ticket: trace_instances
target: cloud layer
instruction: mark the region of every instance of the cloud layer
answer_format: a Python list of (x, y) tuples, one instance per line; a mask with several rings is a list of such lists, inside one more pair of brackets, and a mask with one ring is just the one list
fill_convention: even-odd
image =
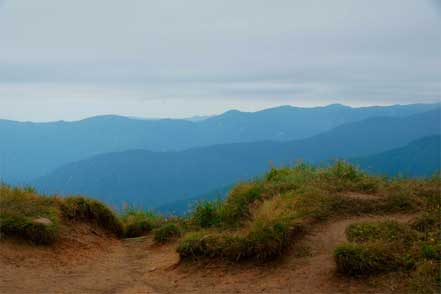
[(178, 117), (219, 112), (231, 108), (250, 110), (282, 104), (313, 105), (338, 102), (355, 105), (425, 102), (441, 100), (441, 10), (437, 0), (339, 1), (283, 0), (269, 2), (264, 0), (220, 1), (190, 0), (186, 1), (102, 0), (89, 1), (25, 0), (0, 0), (0, 118), (29, 120), (77, 119), (85, 116), (107, 113), (155, 117), (162, 116)]

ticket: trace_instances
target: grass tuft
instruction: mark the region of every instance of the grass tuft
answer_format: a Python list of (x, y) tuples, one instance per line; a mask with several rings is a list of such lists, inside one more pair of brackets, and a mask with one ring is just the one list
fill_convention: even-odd
[(74, 196), (72, 197), (65, 198), (61, 205), (61, 209), (63, 216), (69, 219), (81, 220), (85, 221), (92, 222), (114, 234), (118, 237), (122, 237), (124, 232), (124, 228), (122, 223), (116, 214), (108, 207), (102, 203), (98, 201), (84, 197), (80, 196)]
[(201, 201), (197, 203), (193, 210), (191, 214), (191, 222), (196, 225), (202, 228), (206, 228), (218, 225), (220, 224), (222, 220), (221, 216), (222, 202), (218, 200), (213, 201)]
[(164, 221), (162, 216), (150, 211), (146, 211), (132, 207), (128, 206), (123, 211), (120, 216), (120, 220), (121, 220), (124, 226), (124, 237), (129, 238), (137, 237), (145, 235), (152, 231), (156, 227), (157, 227)]
[(401, 244), (409, 246), (419, 239), (419, 233), (411, 228), (407, 225), (403, 224), (393, 221), (383, 221), (381, 222), (367, 222), (351, 224), (346, 230), (346, 235), (349, 241), (359, 243), (366, 243), (364, 242), (379, 240), (392, 242), (395, 241), (400, 241)]
[(12, 188), (4, 185), (0, 185), (0, 232), (1, 236), (19, 238), (30, 241), (35, 244), (44, 245), (52, 244), (58, 239), (59, 225), (59, 215), (57, 207), (57, 201), (53, 198), (39, 196), (35, 194), (35, 190), (28, 188), (24, 189), (18, 188)]
[(336, 247), (334, 254), (337, 270), (342, 273), (352, 276), (369, 275), (396, 270), (402, 265), (391, 251), (392, 249), (388, 247), (383, 243), (379, 242), (380, 243), (356, 244), (343, 244)]
[(164, 243), (168, 242), (177, 238), (181, 235), (181, 231), (178, 226), (174, 223), (168, 223), (164, 224), (154, 231), (154, 240), (158, 243)]
[(429, 260), (422, 263), (417, 267), (415, 271), (412, 275), (410, 282), (410, 286), (412, 293), (419, 294), (438, 294), (441, 288), (441, 263), (438, 261), (433, 261)]
[(237, 185), (233, 189), (229, 194), (223, 204), (220, 215), (222, 222), (231, 226), (237, 226), (241, 220), (249, 216), (250, 212), (249, 206), (254, 202), (260, 199), (262, 194), (263, 189), (261, 182), (255, 181), (256, 182), (242, 183)]

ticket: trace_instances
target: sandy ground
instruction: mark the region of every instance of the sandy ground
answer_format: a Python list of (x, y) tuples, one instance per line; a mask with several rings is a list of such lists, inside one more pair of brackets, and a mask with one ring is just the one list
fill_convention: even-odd
[[(365, 281), (346, 278), (336, 274), (332, 253), (336, 245), (345, 241), (344, 231), (350, 223), (361, 221), (391, 219), (406, 222), (412, 217), (407, 215), (361, 217), (332, 221), (318, 226), (298, 244), (289, 250), (287, 255), (279, 260), (264, 264), (247, 263), (233, 264), (218, 261), (186, 262), (179, 263), (179, 257), (175, 251), (176, 243), (161, 246), (155, 245), (150, 237), (121, 240), (114, 240), (93, 228), (79, 225), (54, 247), (36, 247), (16, 242), (6, 241), (0, 242), (0, 293), (11, 294), (39, 293), (43, 294), (62, 293), (106, 293), (142, 294), (147, 293), (301, 293), (305, 294), (366, 293), (393, 293), (394, 289), (376, 289), (366, 285)], [(85, 234), (90, 239), (84, 240)]]

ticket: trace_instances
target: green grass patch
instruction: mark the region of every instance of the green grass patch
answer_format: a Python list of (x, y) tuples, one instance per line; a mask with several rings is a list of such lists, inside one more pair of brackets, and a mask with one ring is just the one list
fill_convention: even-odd
[(441, 231), (441, 211), (434, 211), (432, 212), (423, 214), (414, 220), (411, 225), (413, 228), (423, 233), (427, 233), (432, 232)]
[(221, 213), (222, 207), (222, 202), (218, 200), (212, 201), (201, 201), (196, 204), (192, 211), (191, 216), (191, 223), (198, 226), (202, 228), (207, 228), (219, 225), (222, 221)]
[(412, 245), (415, 241), (419, 240), (420, 237), (418, 232), (410, 228), (408, 225), (399, 223), (394, 221), (383, 221), (381, 222), (367, 222), (351, 224), (346, 230), (346, 235), (349, 241), (358, 243), (362, 243), (370, 241), (374, 241), (379, 240), (392, 242), (393, 241), (400, 241), (401, 244), (408, 246)]
[(409, 224), (403, 224), (391, 221), (358, 223), (348, 226), (346, 232), (348, 239), (354, 243), (340, 245), (335, 250), (335, 259), (338, 270), (343, 273), (352, 276), (362, 275), (366, 276), (391, 271), (403, 271), (407, 273), (404, 283), (408, 285), (410, 293), (438, 293), (441, 288), (441, 232), (440, 203), (441, 187), (439, 178), (417, 180), (413, 179), (394, 179), (384, 184), (382, 192), (387, 194), (381, 210), (385, 212), (403, 212), (420, 210), (425, 212)]
[[(433, 194), (434, 190), (423, 188), (428, 183), (418, 180), (388, 179), (383, 177), (371, 176), (342, 161), (337, 161), (334, 165), (323, 168), (317, 168), (301, 163), (293, 167), (272, 168), (262, 179), (238, 184), (223, 202), (201, 202), (190, 216), (190, 221), (197, 227), (189, 227), (195, 232), (186, 235), (181, 239), (178, 251), (182, 257), (196, 258), (200, 256), (217, 257), (238, 260), (247, 258), (265, 260), (280, 256), (289, 243), (297, 236), (302, 235), (295, 228), (303, 227), (297, 225), (308, 223), (310, 224), (336, 217), (369, 214), (385, 214), (399, 212), (406, 213), (425, 208), (426, 203), (425, 196)], [(413, 242), (418, 233), (413, 230), (399, 227), (408, 233), (409, 242)], [(347, 197), (350, 193), (366, 194), (370, 197)], [(392, 228), (389, 237), (393, 241), (393, 234), (397, 228)], [(396, 240), (402, 242), (401, 235)]]
[(154, 240), (158, 243), (165, 243), (176, 239), (181, 235), (181, 231), (179, 227), (174, 223), (166, 223), (161, 226), (154, 231)]
[(159, 226), (163, 223), (164, 219), (162, 216), (151, 211), (147, 211), (130, 207), (126, 207), (120, 215), (120, 218), (123, 224), (124, 228), (124, 237), (129, 238), (137, 237), (145, 235), (152, 231), (155, 228)]
[(123, 225), (115, 213), (105, 205), (95, 200), (83, 197), (70, 197), (64, 198), (43, 196), (36, 194), (35, 190), (29, 187), (23, 188), (14, 188), (4, 185), (0, 185), (0, 232), (3, 237), (13, 237), (31, 241), (36, 244), (51, 244), (58, 240), (61, 223), (70, 220), (92, 222), (106, 230), (110, 231), (119, 237), (123, 235)]
[(239, 225), (241, 220), (250, 216), (250, 205), (261, 198), (263, 190), (262, 182), (258, 181), (254, 182), (242, 183), (234, 187), (225, 200), (222, 207), (220, 211), (220, 217), (222, 222), (230, 226), (235, 226)]
[(37, 196), (32, 189), (28, 188), (24, 189), (18, 188), (12, 188), (4, 185), (0, 185), (0, 232), (1, 236), (19, 238), (30, 241), (35, 244), (40, 244), (45, 245), (54, 243), (58, 238), (60, 218), (56, 199), (48, 197)]
[(334, 254), (337, 270), (342, 273), (352, 276), (369, 275), (396, 270), (400, 268), (402, 264), (400, 260), (393, 254), (393, 249), (381, 242), (377, 243), (359, 244), (343, 244), (336, 247)]
[(383, 177), (373, 176), (369, 175), (358, 168), (342, 160), (338, 160), (333, 165), (318, 170), (318, 174), (322, 186), (323, 184), (327, 190), (332, 192), (353, 191), (368, 193), (375, 193), (380, 189), (384, 181)]
[(298, 235), (305, 232), (305, 227), (299, 223), (290, 223), (286, 220), (277, 219), (271, 220), (261, 218), (253, 222), (247, 232), (242, 232), (228, 231), (222, 232), (204, 231), (189, 233), (181, 240), (177, 249), (178, 252), (182, 258), (214, 257), (236, 261), (245, 259), (268, 260), (280, 256), (288, 245), (290, 240), (294, 235)]
[(429, 260), (421, 263), (416, 269), (413, 273), (410, 282), (410, 288), (412, 293), (419, 294), (439, 294), (441, 287), (441, 263), (438, 261), (433, 261)]

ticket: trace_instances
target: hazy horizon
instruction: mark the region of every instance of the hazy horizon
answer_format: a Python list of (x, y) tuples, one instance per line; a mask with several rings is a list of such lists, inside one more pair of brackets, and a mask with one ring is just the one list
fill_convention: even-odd
[(188, 120), (195, 119), (195, 121), (198, 119), (204, 120), (203, 119), (220, 115), (230, 111), (238, 111), (244, 113), (251, 113), (273, 109), (282, 107), (305, 108), (315, 108), (328, 107), (334, 105), (340, 105), (346, 107), (354, 108), (377, 107), (401, 106), (412, 105), (429, 105), (440, 104), (441, 106), (441, 101), (435, 101), (437, 102), (426, 103), (420, 102), (399, 104), (401, 103), (378, 105), (380, 104), (364, 105), (353, 105), (338, 103), (334, 103), (318, 105), (306, 106), (283, 104), (266, 107), (261, 108), (253, 110), (246, 110), (234, 108), (226, 109), (223, 111), (210, 114), (206, 114), (202, 113), (189, 116), (167, 117), (144, 117), (140, 116), (126, 115), (115, 113), (106, 113), (87, 116), (74, 119), (43, 120), (29, 120), (11, 119), (0, 117), (0, 120), (7, 120), (20, 122), (43, 123), (48, 123), (62, 121), (68, 122), (72, 122), (79, 121), (96, 117), (109, 116), (117, 116), (124, 117), (132, 119), (147, 120), (176, 119), (181, 119)]

